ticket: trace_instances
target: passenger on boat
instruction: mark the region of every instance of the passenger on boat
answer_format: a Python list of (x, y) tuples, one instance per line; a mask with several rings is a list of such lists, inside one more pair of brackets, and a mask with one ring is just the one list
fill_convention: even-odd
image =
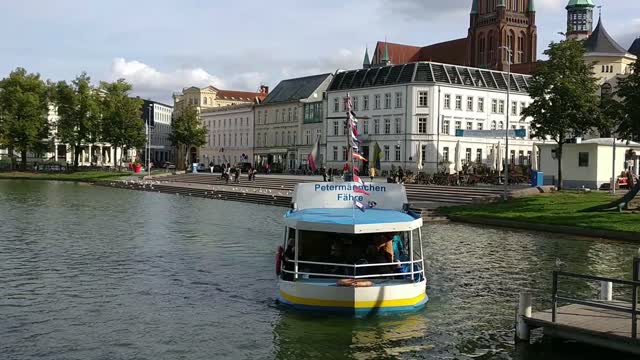
[(289, 281), (293, 281), (294, 277), (292, 273), (286, 271), (294, 271), (294, 264), (293, 262), (295, 258), (295, 249), (294, 247), (295, 243), (295, 239), (289, 239), (286, 249), (284, 253), (284, 271), (282, 276), (284, 280)]

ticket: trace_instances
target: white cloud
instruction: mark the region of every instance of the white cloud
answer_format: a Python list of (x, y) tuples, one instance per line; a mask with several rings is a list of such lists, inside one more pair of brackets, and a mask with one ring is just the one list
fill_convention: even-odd
[(197, 86), (202, 87), (210, 85), (224, 89), (225, 82), (220, 78), (210, 74), (202, 68), (185, 68), (167, 72), (162, 72), (146, 64), (135, 60), (129, 61), (123, 58), (115, 58), (112, 62), (110, 76), (111, 80), (123, 78), (133, 85), (135, 93), (142, 96), (159, 95), (165, 97), (170, 97), (172, 91), (178, 91), (185, 87), (192, 86)]

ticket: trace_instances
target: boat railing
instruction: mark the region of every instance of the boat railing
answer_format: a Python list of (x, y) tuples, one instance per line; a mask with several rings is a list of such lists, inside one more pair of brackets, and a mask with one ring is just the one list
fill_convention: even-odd
[[(404, 276), (410, 276), (413, 280), (416, 274), (422, 275), (417, 278), (424, 278), (423, 260), (419, 259), (411, 261), (407, 261), (386, 263), (349, 264), (322, 262), (320, 262), (297, 260), (298, 266), (302, 265), (325, 266), (339, 267), (353, 270), (353, 275), (315, 272), (295, 270), (286, 270), (284, 264), (287, 263), (296, 264), (295, 260), (284, 259), (281, 268), (282, 273), (292, 274), (296, 278), (301, 275), (306, 276), (322, 277), (344, 279), (369, 279), (393, 277)], [(357, 270), (362, 268), (409, 265), (420, 264), (419, 268), (415, 270), (415, 266), (411, 266), (409, 271), (374, 274), (366, 274), (358, 275)]]

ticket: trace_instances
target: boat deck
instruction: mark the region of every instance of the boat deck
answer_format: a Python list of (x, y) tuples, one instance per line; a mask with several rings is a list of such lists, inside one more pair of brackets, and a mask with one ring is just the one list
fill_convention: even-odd
[[(410, 279), (374, 279), (369, 281), (374, 283), (373, 287), (391, 286), (398, 285), (403, 285), (412, 283), (416, 282)], [(323, 286), (336, 286), (337, 279), (331, 279), (311, 278), (307, 279), (301, 278), (296, 281), (298, 282)], [(366, 280), (365, 278), (361, 280)]]

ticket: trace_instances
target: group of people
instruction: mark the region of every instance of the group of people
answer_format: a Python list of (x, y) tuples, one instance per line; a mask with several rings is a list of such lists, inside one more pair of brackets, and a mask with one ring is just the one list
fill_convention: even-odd
[[(226, 164), (222, 163), (220, 180), (225, 180), (225, 184), (228, 184), (233, 175), (233, 183), (240, 183), (240, 176), (242, 172), (242, 168), (239, 164), (232, 166), (228, 161)], [(255, 177), (257, 173), (257, 169), (252, 166), (247, 171), (248, 177), (248, 181), (255, 182)], [(214, 170), (214, 165), (212, 161), (209, 165), (212, 174)]]

